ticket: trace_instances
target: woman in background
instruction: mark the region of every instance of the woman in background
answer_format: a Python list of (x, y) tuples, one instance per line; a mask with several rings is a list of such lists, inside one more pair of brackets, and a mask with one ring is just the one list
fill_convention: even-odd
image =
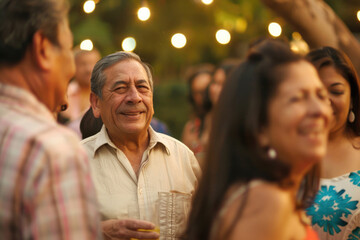
[(200, 142), (204, 149), (204, 153), (202, 157), (198, 159), (200, 165), (202, 168), (204, 164), (204, 159), (207, 149), (208, 142), (211, 129), (213, 114), (214, 109), (216, 105), (226, 79), (235, 67), (240, 64), (240, 60), (236, 59), (226, 59), (216, 68), (213, 74), (212, 79), (205, 91), (204, 98), (204, 109), (209, 110), (205, 117), (203, 123), (203, 128), (202, 133), (200, 137)]
[(317, 69), (321, 79), (327, 89), (333, 112), (328, 145), (328, 151), (323, 161), (320, 185), (320, 190), (315, 200), (315, 204), (308, 209), (307, 213), (311, 218), (314, 229), (318, 232), (320, 239), (333, 239), (335, 240), (360, 239), (360, 212), (359, 210), (360, 192), (360, 118), (359, 81), (354, 68), (348, 57), (342, 52), (330, 47), (325, 47), (311, 51), (307, 57), (314, 64)]
[(326, 89), (321, 82), (314, 67), (300, 56), (293, 53), (285, 44), (273, 40), (263, 42), (251, 49), (245, 61), (237, 67), (226, 81), (215, 110), (214, 121), (202, 179), (194, 199), (187, 230), (185, 234), (186, 239), (193, 240), (222, 239), (290, 240), (317, 239), (316, 234), (307, 224), (302, 210), (309, 205), (318, 188), (318, 163), (325, 155), (327, 142), (330, 112)]
[(183, 130), (182, 137), (182, 142), (190, 148), (194, 153), (196, 157), (199, 162), (203, 159), (205, 150), (203, 144), (201, 140), (202, 133), (203, 133), (205, 117), (210, 110), (210, 108), (206, 108), (204, 104), (204, 97), (206, 89), (209, 85), (211, 81), (213, 72), (213, 65), (204, 64), (206, 65), (197, 66), (188, 77), (189, 95), (189, 100), (193, 108), (193, 114), (190, 118), (186, 123)]

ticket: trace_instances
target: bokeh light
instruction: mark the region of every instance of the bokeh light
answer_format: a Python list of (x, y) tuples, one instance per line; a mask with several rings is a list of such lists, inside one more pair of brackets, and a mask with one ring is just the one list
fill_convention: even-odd
[(236, 19), (235, 25), (235, 29), (238, 33), (242, 33), (246, 31), (247, 27), (247, 22), (245, 18), (242, 18), (240, 17)]
[(281, 24), (279, 24), (275, 22), (271, 22), (268, 27), (268, 30), (271, 36), (272, 35), (274, 37), (279, 37), (281, 35), (282, 29), (280, 25)]
[(293, 32), (292, 34), (292, 38), (295, 40), (301, 40), (302, 38), (301, 34), (298, 32)]
[(223, 29), (221, 29), (217, 31), (215, 37), (216, 35), (216, 40), (221, 44), (227, 44), (229, 43), (231, 39), (231, 35), (230, 34), (227, 30)]
[(213, 0), (201, 0), (202, 3), (206, 5), (209, 5), (213, 3)]
[(122, 42), (122, 49), (125, 51), (133, 51), (135, 49), (136, 45), (136, 40), (132, 37), (129, 37), (125, 38)]
[(360, 10), (358, 11), (357, 12), (357, 18), (359, 22), (360, 20)]
[(93, 48), (93, 44), (91, 40), (90, 39), (86, 39), (82, 41), (80, 45), (80, 49), (82, 50), (91, 51)]
[(181, 33), (177, 33), (172, 36), (171, 41), (172, 45), (176, 48), (183, 48), (186, 44), (187, 41), (185, 35)]
[(151, 10), (147, 7), (141, 7), (138, 11), (137, 13), (138, 17), (141, 21), (145, 21), (149, 19), (151, 14), (150, 11)]
[(83, 6), (84, 12), (90, 14), (88, 13), (92, 13), (95, 9), (96, 4), (95, 3), (93, 0), (87, 0), (84, 4)]

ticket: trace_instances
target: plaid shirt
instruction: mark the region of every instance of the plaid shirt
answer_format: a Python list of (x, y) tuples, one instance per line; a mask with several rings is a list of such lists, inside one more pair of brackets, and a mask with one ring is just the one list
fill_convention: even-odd
[(79, 143), (79, 139), (71, 132), (57, 124), (51, 112), (30, 93), (22, 89), (0, 83), (0, 233), (1, 239), (75, 239), (79, 240), (88, 239), (101, 239), (100, 221), (95, 191), (90, 176), (88, 161), (85, 153)]

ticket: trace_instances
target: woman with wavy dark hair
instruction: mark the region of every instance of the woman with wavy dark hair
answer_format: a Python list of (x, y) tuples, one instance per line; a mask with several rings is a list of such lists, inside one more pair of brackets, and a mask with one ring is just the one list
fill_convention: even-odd
[(321, 239), (331, 239), (335, 240), (350, 239), (360, 239), (360, 129), (360, 102), (359, 98), (360, 88), (359, 79), (351, 62), (347, 56), (342, 52), (331, 47), (324, 47), (310, 52), (307, 57), (314, 65), (317, 68), (320, 78), (327, 89), (333, 112), (330, 130), (328, 146), (328, 150), (323, 162), (321, 175), (320, 190), (315, 200), (315, 204), (309, 208), (307, 212), (311, 217), (312, 223), (314, 228), (318, 233)]
[(236, 68), (225, 83), (216, 107), (203, 176), (194, 198), (185, 238), (191, 240), (226, 239), (286, 240), (295, 239), (317, 239), (316, 234), (307, 224), (302, 210), (310, 205), (318, 189), (319, 172), (318, 163), (325, 155), (331, 111), (326, 90), (319, 78), (314, 67), (302, 57), (294, 53), (283, 43), (273, 40), (261, 42), (251, 49), (245, 61)]

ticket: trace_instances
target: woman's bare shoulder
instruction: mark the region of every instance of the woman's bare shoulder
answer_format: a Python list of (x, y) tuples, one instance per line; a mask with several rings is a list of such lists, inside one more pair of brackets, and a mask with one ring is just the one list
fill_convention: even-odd
[(288, 191), (278, 186), (277, 184), (264, 182), (264, 183), (254, 187), (250, 189), (248, 199), (248, 203), (249, 201), (248, 207), (249, 211), (251, 210), (256, 211), (258, 210), (264, 213), (267, 211), (271, 212), (286, 211), (292, 208), (292, 201)]
[[(245, 236), (250, 237), (247, 239), (262, 239), (261, 236), (269, 236), (269, 239), (281, 238), (279, 235), (286, 224), (286, 218), (288, 220), (293, 211), (293, 204), (288, 192), (275, 184), (265, 182), (250, 188), (247, 192), (247, 194), (240, 195), (237, 200), (233, 201), (229, 206), (224, 217), (223, 225), (225, 230), (234, 223), (233, 234), (231, 234), (233, 240), (238, 236)], [(241, 216), (237, 214), (242, 207), (242, 211)], [(274, 236), (274, 238), (270, 238), (270, 236)]]

